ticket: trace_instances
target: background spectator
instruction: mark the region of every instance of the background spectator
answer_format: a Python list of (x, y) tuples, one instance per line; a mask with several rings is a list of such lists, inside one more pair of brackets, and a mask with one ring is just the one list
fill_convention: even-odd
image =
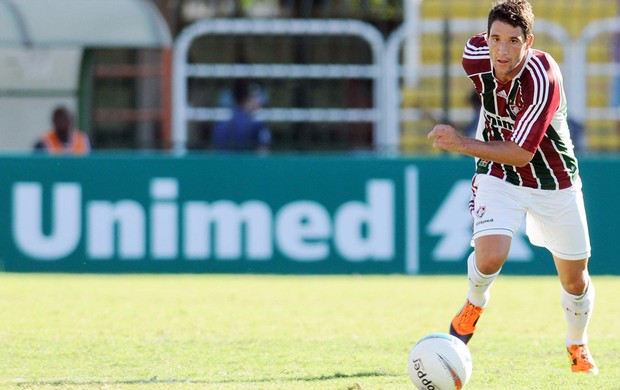
[(35, 150), (44, 151), (51, 155), (68, 154), (82, 155), (90, 153), (91, 148), (90, 141), (87, 135), (79, 130), (75, 129), (74, 125), (73, 116), (65, 106), (60, 106), (53, 110), (52, 119), (53, 128), (45, 133), (39, 141), (34, 145)]
[(233, 96), (234, 104), (232, 117), (227, 121), (218, 123), (214, 129), (212, 137), (212, 142), (214, 150), (227, 151), (266, 151), (270, 147), (271, 141), (271, 132), (263, 122), (258, 120), (254, 116), (255, 112), (265, 103), (259, 87), (244, 80), (237, 80), (234, 85), (233, 92)]

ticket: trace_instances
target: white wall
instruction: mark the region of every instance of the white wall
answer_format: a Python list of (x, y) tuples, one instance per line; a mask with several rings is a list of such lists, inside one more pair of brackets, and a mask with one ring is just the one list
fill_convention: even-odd
[(75, 48), (45, 49), (1, 48), (0, 56), (0, 151), (30, 151), (35, 142), (51, 125), (51, 112), (58, 105), (63, 104), (73, 111), (77, 119), (77, 96), (82, 49)]

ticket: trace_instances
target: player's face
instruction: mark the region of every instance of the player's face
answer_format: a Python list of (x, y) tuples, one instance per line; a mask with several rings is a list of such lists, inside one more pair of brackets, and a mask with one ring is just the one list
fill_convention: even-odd
[(500, 21), (496, 21), (492, 23), (489, 33), (488, 41), (490, 52), (490, 56), (496, 77), (502, 82), (506, 82), (512, 80), (519, 72), (524, 64), (528, 49), (530, 48), (533, 41), (533, 34), (526, 38), (523, 33), (523, 30), (519, 27), (514, 27), (506, 23)]

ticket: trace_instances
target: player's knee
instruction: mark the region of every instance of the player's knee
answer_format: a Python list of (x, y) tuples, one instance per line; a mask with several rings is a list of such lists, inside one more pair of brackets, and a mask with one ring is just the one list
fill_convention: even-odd
[(570, 294), (575, 295), (580, 295), (584, 293), (588, 286), (590, 279), (587, 269), (587, 260), (581, 261), (563, 261), (554, 257), (558, 273), (563, 289)]
[(477, 266), (478, 270), (482, 273), (486, 275), (491, 275), (499, 271), (502, 267), (506, 260), (507, 256), (502, 253), (498, 252), (486, 252), (484, 255), (480, 256), (476, 253)]
[(582, 277), (577, 277), (579, 278), (574, 278), (567, 280), (562, 281), (562, 285), (565, 291), (572, 295), (581, 295), (585, 292), (588, 285), (586, 278)]
[(497, 272), (501, 269), (505, 262), (508, 256), (508, 251), (503, 248), (499, 247), (491, 248), (488, 247), (483, 250), (476, 250), (476, 264), (479, 271), (484, 274), (489, 275), (493, 274)]
[(508, 236), (500, 235), (489, 235), (480, 237), (475, 240), (475, 246), (476, 264), (479, 271), (484, 274), (489, 275), (496, 273), (502, 268), (508, 256), (512, 238)]

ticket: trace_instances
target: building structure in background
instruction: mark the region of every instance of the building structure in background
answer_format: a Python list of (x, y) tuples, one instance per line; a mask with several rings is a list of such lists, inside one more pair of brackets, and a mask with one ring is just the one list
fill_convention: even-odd
[[(219, 34), (207, 35), (193, 42), (189, 54), (189, 62), (194, 64), (287, 65), (349, 64), (363, 66), (374, 61), (365, 42), (347, 35), (315, 37), (290, 34)], [(192, 0), (177, 2), (164, 0), (158, 2), (163, 13), (168, 13), (167, 20), (177, 16), (175, 27), (177, 37), (182, 30), (193, 23), (206, 20), (241, 18), (253, 20), (286, 19), (325, 20), (360, 20), (378, 29), (385, 38), (402, 23), (402, 1), (289, 1), (224, 1)], [(283, 109), (320, 110), (328, 108), (368, 110), (372, 108), (373, 96), (377, 91), (368, 77), (354, 77), (338, 80), (332, 78), (286, 77), (275, 76), (258, 79), (270, 97), (266, 109)], [(269, 123), (273, 136), (272, 150), (277, 151), (368, 151), (376, 149), (373, 125), (366, 120), (337, 121), (332, 118), (322, 121), (279, 120)], [(189, 100), (192, 107), (220, 108), (221, 97), (227, 94), (234, 81), (226, 76), (189, 79)], [(216, 119), (203, 120), (189, 123), (187, 147), (192, 150), (207, 150), (211, 148), (209, 142)]]
[[(3, 150), (27, 150), (47, 118), (46, 114), (56, 104), (65, 104), (76, 112), (79, 127), (89, 133), (97, 150), (167, 150), (171, 148), (171, 98), (170, 59), (162, 46), (105, 42), (91, 34), (105, 29), (92, 29), (80, 13), (88, 10), (81, 0), (60, 0), (69, 21), (66, 26), (86, 26), (90, 41), (80, 45), (37, 46), (35, 41), (15, 46), (6, 43), (11, 35), (5, 32), (0, 39), (0, 113), (5, 120), (0, 126)], [(436, 121), (446, 119), (463, 128), (472, 115), (465, 95), (471, 90), (459, 73), (463, 37), (474, 31), (463, 31), (463, 26), (485, 16), (486, 5), (474, 0), (159, 0), (144, 1), (120, 0), (113, 5), (132, 3), (131, 7), (151, 10), (145, 13), (125, 12), (140, 27), (150, 18), (163, 22), (171, 43), (187, 26), (200, 20), (235, 19), (257, 20), (284, 19), (339, 20), (352, 19), (374, 26), (387, 41), (412, 18), (419, 21), (406, 27), (407, 38), (398, 49), (396, 95), (390, 101), (398, 110), (391, 122), (399, 136), (397, 142), (389, 147), (406, 153), (421, 154), (433, 153), (424, 136)], [(557, 58), (563, 68), (572, 67), (575, 72), (564, 72), (567, 78), (575, 79), (577, 99), (572, 96), (574, 119), (583, 125), (585, 141), (590, 152), (614, 152), (620, 150), (620, 135), (616, 128), (620, 112), (612, 103), (611, 84), (619, 69), (612, 58), (613, 36), (620, 31), (620, 22), (612, 17), (618, 14), (618, 2), (609, 0), (579, 0), (568, 3), (561, 0), (531, 0), (538, 16), (535, 29), (537, 45)], [(350, 37), (257, 36), (232, 35), (200, 38), (191, 48), (189, 62), (252, 64), (341, 64), (366, 65), (372, 60), (367, 44)], [(321, 109), (325, 107), (366, 110), (371, 109), (375, 88), (370, 80), (356, 77), (340, 81), (290, 77), (261, 82), (269, 97), (267, 108)], [(280, 121), (268, 124), (273, 131), (272, 150), (277, 151), (381, 151), (374, 138), (372, 123), (331, 121), (309, 123)], [(234, 80), (212, 77), (208, 79), (190, 78), (188, 97), (192, 107), (218, 106)], [(188, 149), (208, 151), (213, 121), (194, 121), (189, 127)], [(12, 15), (9, 3), (18, 10), (36, 2), (31, 0), (0, 3), (0, 15)], [(39, 18), (51, 19), (53, 11), (38, 10)], [(106, 32), (120, 31), (126, 38), (133, 35), (126, 30), (115, 28)], [(109, 3), (104, 0), (93, 0), (87, 4)], [(2, 31), (14, 26), (9, 23), (0, 27)], [(161, 35), (161, 26), (150, 31)], [(28, 27), (39, 26), (35, 19)], [(107, 16), (99, 12), (104, 23)]]
[[(465, 127), (471, 115), (466, 96), (470, 86), (462, 81), (459, 59), (461, 54), (463, 37), (475, 31), (461, 32), (453, 29), (460, 23), (471, 20), (473, 25), (479, 26), (475, 19), (486, 17), (486, 5), (474, 0), (332, 0), (154, 0), (167, 21), (174, 36), (190, 24), (205, 18), (245, 18), (356, 19), (372, 25), (387, 39), (414, 14), (422, 24), (440, 26), (413, 34), (417, 39), (406, 40), (399, 55), (403, 67), (400, 75), (398, 105), (401, 109), (398, 131), (400, 135), (398, 149), (406, 153), (422, 154), (433, 153), (424, 137), (435, 122), (446, 118), (459, 127)], [(586, 68), (577, 72), (588, 72), (579, 87), (586, 91), (582, 97), (574, 98), (576, 115), (573, 119), (583, 126), (584, 142), (590, 152), (612, 152), (620, 150), (620, 134), (615, 130), (620, 114), (611, 104), (612, 94), (607, 93), (614, 72), (612, 54), (613, 26), (597, 34), (595, 39), (583, 43)], [(368, 49), (354, 39), (326, 40), (319, 46), (309, 39), (298, 38), (287, 43), (285, 39), (231, 36), (227, 39), (201, 40), (194, 49), (196, 59), (208, 59), (219, 56), (239, 63), (277, 61), (302, 64), (325, 59), (339, 63), (368, 61)], [(618, 13), (618, 2), (608, 0), (574, 1), (569, 4), (560, 0), (531, 0), (537, 12), (536, 39), (539, 47), (553, 54), (564, 68), (578, 54), (566, 50), (594, 25)], [(348, 124), (280, 123), (270, 124), (274, 131), (274, 150), (320, 151), (325, 150), (374, 150), (372, 130), (367, 123)], [(264, 86), (270, 92), (270, 107), (311, 107), (328, 102), (334, 107), (369, 108), (373, 87), (365, 80), (353, 80), (343, 84), (291, 79)], [(212, 80), (212, 85), (196, 79), (191, 88), (191, 99), (197, 105), (208, 103), (226, 91), (225, 82)], [(190, 148), (201, 150), (208, 148), (211, 123), (193, 123)], [(566, 77), (583, 77), (568, 73)], [(421, 67), (412, 67), (417, 62)]]
[[(145, 1), (127, 0), (91, 0), (87, 2), (79, 0), (56, 0), (52, 3), (35, 0), (20, 0), (0, 2), (0, 63), (0, 115), (3, 119), (0, 125), (0, 136), (3, 150), (20, 151), (30, 150), (40, 131), (48, 125), (50, 111), (57, 105), (65, 105), (78, 116), (78, 126), (98, 141), (99, 131), (92, 119), (101, 116), (98, 105), (93, 107), (92, 102), (107, 92), (105, 88), (92, 88), (100, 74), (133, 76), (141, 81), (137, 85), (138, 96), (160, 96), (164, 99), (170, 95), (165, 89), (164, 75), (171, 73), (162, 66), (155, 76), (159, 81), (157, 90), (146, 86), (140, 73), (141, 68), (127, 66), (101, 69), (93, 64), (93, 50), (111, 50), (118, 52), (147, 49), (155, 51), (162, 60), (161, 65), (169, 64), (164, 53), (171, 51), (172, 37), (166, 23), (153, 3)], [(165, 114), (168, 104), (162, 100), (155, 106), (158, 111), (157, 120), (164, 122), (171, 116)], [(142, 116), (140, 100), (136, 99), (137, 104), (131, 103), (129, 114), (137, 117)], [(122, 98), (115, 89), (105, 104), (117, 104)], [(164, 124), (162, 128), (170, 127)]]

